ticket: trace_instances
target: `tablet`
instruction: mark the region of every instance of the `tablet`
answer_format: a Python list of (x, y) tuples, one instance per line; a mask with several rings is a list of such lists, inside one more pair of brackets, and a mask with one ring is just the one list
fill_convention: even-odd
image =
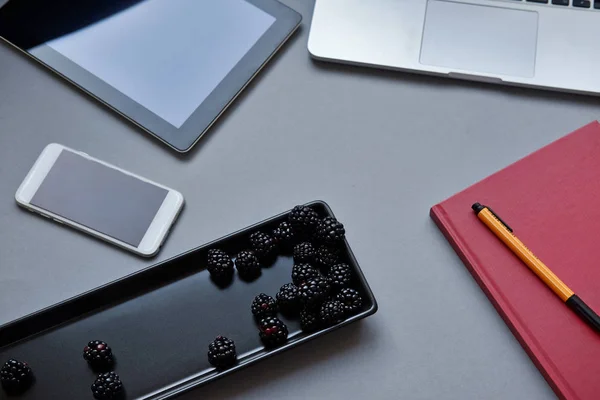
[(0, 10), (0, 36), (179, 152), (186, 152), (194, 145), (299, 25), (301, 18), (299, 14), (275, 0), (59, 0), (10, 0)]

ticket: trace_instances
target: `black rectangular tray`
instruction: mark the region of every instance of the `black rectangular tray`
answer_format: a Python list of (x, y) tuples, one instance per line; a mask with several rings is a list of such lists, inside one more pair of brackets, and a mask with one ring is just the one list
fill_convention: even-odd
[[(0, 327), (0, 363), (12, 358), (28, 362), (34, 371), (35, 383), (28, 391), (20, 395), (18, 399), (93, 399), (90, 387), (96, 376), (83, 359), (82, 350), (88, 341), (98, 339), (110, 343), (116, 358), (115, 371), (122, 379), (126, 392), (126, 399), (169, 399), (204, 384), (373, 314), (377, 311), (377, 303), (346, 241), (343, 245), (343, 259), (354, 269), (355, 279), (353, 287), (361, 293), (364, 303), (361, 312), (332, 327), (308, 334), (302, 332), (298, 320), (280, 317), (289, 327), (289, 340), (284, 346), (266, 350), (259, 339), (257, 326), (250, 311), (250, 304), (257, 294), (263, 292), (274, 296), (282, 285), (291, 281), (292, 257), (281, 255), (270, 268), (263, 268), (261, 277), (252, 282), (242, 281), (237, 275), (227, 288), (216, 287), (205, 268), (207, 250), (218, 247), (232, 255), (248, 247), (248, 235), (258, 230), (269, 232), (288, 217), (286, 212), (126, 277)], [(220, 373), (207, 362), (207, 346), (219, 334), (235, 340), (239, 364)], [(322, 216), (334, 216), (327, 204), (319, 201), (308, 204)]]

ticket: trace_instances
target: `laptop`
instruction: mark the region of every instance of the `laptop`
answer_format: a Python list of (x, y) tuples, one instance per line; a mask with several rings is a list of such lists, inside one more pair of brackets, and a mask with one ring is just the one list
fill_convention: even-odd
[(386, 68), (410, 72), (439, 75), (463, 79), (600, 95), (600, 0), (367, 0), (316, 0), (308, 44), (309, 52), (315, 59)]

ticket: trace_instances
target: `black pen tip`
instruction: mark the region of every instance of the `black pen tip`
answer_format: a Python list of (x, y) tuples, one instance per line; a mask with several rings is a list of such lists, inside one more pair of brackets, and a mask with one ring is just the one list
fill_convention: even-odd
[(474, 203), (472, 206), (473, 211), (477, 214), (485, 208), (485, 207), (481, 205), (481, 204), (477, 202), (478, 203)]

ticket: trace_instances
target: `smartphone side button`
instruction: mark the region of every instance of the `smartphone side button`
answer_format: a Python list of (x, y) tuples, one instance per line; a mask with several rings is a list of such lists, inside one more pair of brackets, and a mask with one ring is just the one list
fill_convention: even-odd
[(58, 223), (61, 224), (65, 224), (63, 222), (57, 219), (53, 218), (52, 219), (53, 221)]

